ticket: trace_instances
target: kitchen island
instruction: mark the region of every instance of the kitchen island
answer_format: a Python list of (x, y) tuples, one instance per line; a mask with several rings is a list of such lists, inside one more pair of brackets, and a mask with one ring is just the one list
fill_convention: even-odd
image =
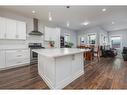
[(38, 72), (39, 74), (49, 87), (49, 88), (54, 89), (61, 89), (68, 85), (70, 83), (74, 80), (78, 78), (79, 77), (84, 74), (84, 63), (83, 65), (84, 61), (83, 54), (85, 51), (89, 51), (89, 49), (84, 49), (68, 48), (56, 48), (52, 49), (36, 49), (32, 51), (38, 53)]

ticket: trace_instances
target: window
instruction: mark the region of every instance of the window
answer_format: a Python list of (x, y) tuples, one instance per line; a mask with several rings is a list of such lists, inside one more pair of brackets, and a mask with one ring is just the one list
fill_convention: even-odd
[(65, 34), (64, 36), (65, 42), (70, 42), (70, 34)]
[(119, 36), (112, 36), (111, 39), (111, 44), (112, 48), (120, 48), (121, 46), (121, 37)]
[(85, 42), (85, 38), (84, 37), (80, 37), (80, 45), (84, 44)]
[(95, 44), (96, 40), (96, 34), (91, 34), (89, 35), (88, 36), (88, 43), (91, 44)]

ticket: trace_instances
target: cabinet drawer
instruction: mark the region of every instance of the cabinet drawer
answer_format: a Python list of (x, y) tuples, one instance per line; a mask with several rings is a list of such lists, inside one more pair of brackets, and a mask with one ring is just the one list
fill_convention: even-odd
[(30, 54), (28, 50), (9, 50), (11, 51), (6, 51), (6, 60), (10, 60), (20, 58), (28, 58)]
[(6, 53), (6, 67), (8, 67), (22, 64), (29, 63), (30, 57), (30, 51), (28, 50), (7, 50)]
[(7, 62), (7, 66), (5, 67), (16, 66), (23, 64), (30, 63), (30, 59), (28, 58), (17, 58), (19, 59), (8, 60)]
[(16, 65), (27, 64), (25, 63), (30, 63), (30, 59), (28, 58), (23, 58), (25, 59), (22, 58), (20, 59), (19, 59), (15, 61), (16, 63)]

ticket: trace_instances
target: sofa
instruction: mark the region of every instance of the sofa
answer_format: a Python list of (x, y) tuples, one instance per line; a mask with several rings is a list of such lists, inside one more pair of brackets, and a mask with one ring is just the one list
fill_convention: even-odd
[(110, 46), (101, 46), (101, 50), (102, 54), (101, 57), (115, 57), (117, 54), (117, 50), (113, 48), (110, 48)]
[(123, 47), (123, 51), (122, 54), (124, 61), (127, 61), (127, 47)]

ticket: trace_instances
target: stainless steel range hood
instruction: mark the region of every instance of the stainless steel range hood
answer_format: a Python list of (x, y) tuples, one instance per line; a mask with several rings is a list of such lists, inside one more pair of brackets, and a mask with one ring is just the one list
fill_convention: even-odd
[(44, 34), (39, 31), (38, 30), (38, 19), (37, 18), (33, 18), (33, 29), (35, 29), (28, 34), (31, 35), (35, 35), (40, 36)]

